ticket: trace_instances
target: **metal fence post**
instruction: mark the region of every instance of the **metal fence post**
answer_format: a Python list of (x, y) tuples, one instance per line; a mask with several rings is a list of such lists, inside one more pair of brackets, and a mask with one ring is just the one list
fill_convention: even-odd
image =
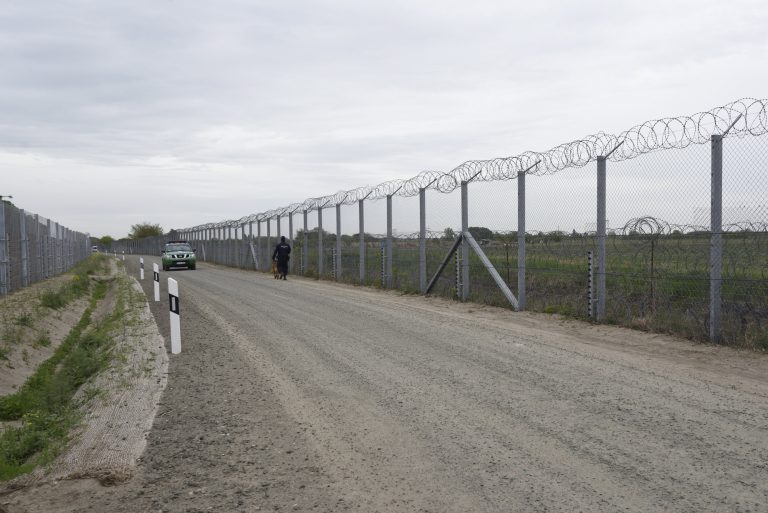
[(593, 298), (593, 251), (587, 251), (588, 269), (587, 297), (587, 316), (590, 320), (593, 318), (593, 307), (594, 303)]
[(266, 223), (266, 241), (267, 253), (269, 264), (265, 266), (265, 271), (269, 270), (272, 264), (272, 258), (271, 260), (272, 255), (271, 250), (272, 252), (271, 231), (271, 218), (267, 218)]
[(73, 233), (71, 229), (65, 228), (66, 253), (66, 269), (64, 270), (69, 270), (74, 264), (74, 258), (72, 242), (72, 235)]
[(62, 261), (62, 273), (67, 271), (69, 268), (69, 262), (68, 239), (68, 228), (62, 225), (61, 230), (61, 239)]
[(241, 227), (241, 236), (237, 243), (237, 264), (239, 268), (245, 268), (245, 260), (248, 258), (243, 254), (243, 250), (245, 246), (244, 241), (246, 240), (246, 236), (245, 229), (246, 225), (244, 222)]
[(426, 192), (426, 188), (419, 188), (419, 220), (420, 224), (419, 239), (419, 289), (421, 294), (425, 294), (427, 282), (426, 281), (426, 221), (425, 206), (426, 202), (425, 198)]
[(68, 271), (68, 258), (67, 235), (67, 228), (63, 226), (60, 226), (60, 238), (61, 260), (61, 273)]
[(68, 235), (69, 229), (63, 226), (61, 228), (61, 237), (62, 259), (62, 267), (61, 272), (63, 273), (68, 271), (69, 267)]
[(6, 226), (6, 218), (5, 213), (6, 203), (0, 198), (0, 295), (6, 296), (9, 292), (9, 260), (8, 237)]
[(303, 235), (302, 256), (301, 254), (302, 262), (302, 274), (306, 274), (308, 266), (308, 211), (303, 209)]
[(365, 243), (364, 220), (364, 198), (358, 201), (359, 207), (359, 277), (361, 285), (365, 283), (366, 273), (366, 258), (365, 254), (366, 250)]
[[(295, 210), (288, 215), (289, 229), (289, 234), (288, 239), (292, 249), (294, 245), (294, 234), (293, 221), (293, 217)], [(289, 272), (293, 273), (293, 259), (289, 259), (288, 265), (289, 267)]]
[(47, 278), (52, 275), (51, 270), (52, 254), (51, 249), (51, 221), (46, 219), (46, 229), (43, 241), (45, 257), (44, 258), (44, 277)]
[(50, 258), (49, 267), (49, 277), (55, 276), (57, 272), (56, 261), (57, 257), (56, 240), (56, 226), (55, 222), (49, 222), (50, 229), (49, 234), (49, 260)]
[(606, 205), (606, 156), (597, 156), (597, 217), (596, 222), (597, 234), (597, 282), (596, 289), (597, 299), (596, 318), (598, 322), (604, 320), (606, 312)]
[(334, 278), (338, 281), (338, 280), (342, 273), (341, 250), (342, 252), (341, 235), (341, 203), (336, 204), (336, 242), (335, 247), (336, 251), (334, 256), (335, 270), (335, 274)]
[(234, 236), (236, 236), (236, 226), (235, 229), (235, 233), (233, 237), (232, 225), (228, 225), (227, 230), (228, 234), (227, 239), (228, 239), (226, 249), (227, 253), (226, 258), (226, 265), (233, 266), (234, 261), (233, 257), (234, 249), (234, 242), (235, 244)]
[[(462, 288), (461, 301), (467, 301), (470, 290), (469, 248), (469, 243), (464, 239), (461, 244), (461, 274)], [(461, 212), (462, 234), (468, 231), (468, 181), (461, 181)]]
[(35, 241), (35, 272), (32, 278), (36, 281), (40, 281), (42, 278), (42, 254), (41, 232), (40, 228), (39, 215), (35, 213), (34, 217), (35, 235), (34, 233)]
[(385, 288), (392, 288), (393, 260), (393, 254), (392, 247), (393, 249), (392, 210), (392, 194), (386, 196), (386, 209), (387, 227), (385, 255), (386, 258), (385, 263)]
[(717, 343), (721, 341), (722, 279), (722, 146), (723, 136), (715, 133), (711, 138), (711, 214), (710, 271), (710, 341)]
[(68, 230), (65, 226), (61, 226), (61, 230), (60, 231), (61, 237), (60, 241), (61, 245), (61, 273), (66, 272), (69, 268), (68, 236)]
[(61, 271), (62, 266), (61, 261), (61, 243), (60, 245), (61, 229), (59, 223), (54, 223), (55, 228), (54, 249), (54, 275), (58, 275)]
[(322, 279), (323, 274), (324, 270), (323, 245), (323, 236), (322, 217), (322, 213), (323, 207), (319, 205), (318, 210), (318, 278)]
[[(262, 237), (261, 222), (260, 218), (257, 222), (257, 251), (259, 255), (259, 260), (263, 265), (265, 264), (264, 259), (264, 254), (262, 250)], [(263, 271), (265, 269), (261, 268), (263, 269), (258, 269)]]
[(518, 247), (517, 256), (518, 274), (517, 278), (518, 286), (518, 308), (521, 312), (526, 309), (526, 210), (526, 206), (525, 202), (526, 198), (525, 188), (526, 184), (526, 172), (520, 172), (517, 177), (518, 183), (518, 216), (517, 239)]
[(21, 261), (22, 268), (21, 271), (21, 279), (22, 287), (26, 287), (30, 284), (29, 269), (29, 243), (27, 235), (27, 216), (24, 210), (22, 209), (19, 211), (20, 215)]

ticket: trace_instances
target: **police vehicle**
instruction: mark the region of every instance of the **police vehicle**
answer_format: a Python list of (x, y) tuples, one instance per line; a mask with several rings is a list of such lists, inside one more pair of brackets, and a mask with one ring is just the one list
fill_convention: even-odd
[(187, 241), (179, 240), (175, 241), (170, 241), (164, 245), (162, 252), (162, 267), (165, 272), (173, 267), (184, 267), (194, 271), (196, 267), (196, 258), (195, 251)]

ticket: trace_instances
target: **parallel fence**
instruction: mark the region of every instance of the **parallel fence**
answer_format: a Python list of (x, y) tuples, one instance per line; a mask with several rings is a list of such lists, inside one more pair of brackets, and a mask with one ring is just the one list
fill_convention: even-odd
[[(742, 100), (697, 115), (646, 122), (616, 136), (602, 133), (558, 146), (547, 152), (527, 152), (514, 157), (467, 162), (447, 173), (426, 171), (409, 180), (397, 180), (341, 192), (249, 216), (175, 231), (169, 236), (192, 240), (202, 261), (269, 271), (272, 248), (282, 234), (293, 244), (292, 272), (314, 277), (426, 293), (445, 295), (459, 299), (554, 313), (734, 345), (768, 349), (768, 121), (766, 100)], [(158, 253), (165, 238), (129, 242), (123, 248), (130, 252)], [(514, 292), (513, 303), (503, 288)]]
[(1, 201), (0, 206), (0, 295), (6, 295), (34, 283), (67, 271), (90, 254), (90, 240), (87, 234), (74, 231), (39, 215), (26, 212), (7, 201)]

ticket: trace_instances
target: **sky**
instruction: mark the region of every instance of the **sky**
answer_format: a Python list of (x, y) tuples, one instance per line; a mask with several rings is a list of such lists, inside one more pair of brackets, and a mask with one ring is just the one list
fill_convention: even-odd
[(696, 113), (746, 97), (765, 98), (768, 81), (768, 7), (763, 0), (605, 2), (401, 0), (334, 1), (184, 0), (3, 0), (0, 13), (0, 195), (12, 195), (15, 205), (95, 236), (125, 237), (136, 222), (158, 223), (166, 230), (237, 218), (348, 189), (412, 177), (425, 170), (446, 172), (468, 160), (512, 156), (531, 150), (539, 152), (598, 131), (618, 133), (646, 120)]

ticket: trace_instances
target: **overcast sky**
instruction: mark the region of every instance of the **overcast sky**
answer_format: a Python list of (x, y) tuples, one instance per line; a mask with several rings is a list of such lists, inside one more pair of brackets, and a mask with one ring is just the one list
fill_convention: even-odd
[(17, 206), (94, 235), (125, 236), (133, 223), (149, 221), (170, 229), (235, 218), (319, 196), (397, 178), (409, 178), (424, 170), (447, 171), (467, 160), (511, 156), (530, 150), (541, 151), (598, 131), (617, 132), (649, 119), (699, 112), (744, 97), (765, 98), (768, 81), (768, 9), (764, 0), (603, 2), (394, 0), (339, 1), (175, 0), (3, 0), (0, 15), (0, 195), (12, 195)]

